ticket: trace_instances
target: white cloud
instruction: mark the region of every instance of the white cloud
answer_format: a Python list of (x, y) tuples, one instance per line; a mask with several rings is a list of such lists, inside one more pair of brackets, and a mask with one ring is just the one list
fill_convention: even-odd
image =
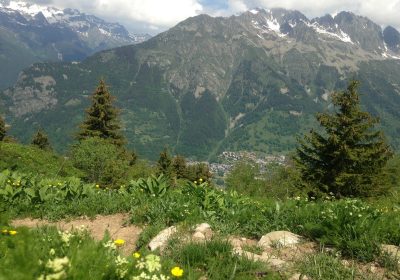
[[(227, 16), (257, 7), (266, 8), (270, 8), (279, 7), (298, 10), (310, 17), (322, 16), (328, 13), (335, 13), (341, 11), (350, 11), (360, 15), (368, 17), (377, 23), (384, 26), (388, 25), (392, 25), (400, 29), (400, 0), (306, 0), (27, 0), (35, 2), (53, 2), (53, 5), (62, 8), (75, 8), (87, 13), (93, 14), (111, 21), (115, 21), (120, 22), (128, 27), (136, 27), (140, 26), (141, 29), (150, 31), (155, 30), (162, 31), (191, 16), (197, 15), (201, 13), (207, 13), (216, 16)], [(224, 9), (216, 9), (217, 6), (224, 6)]]
[[(164, 29), (170, 27), (186, 18), (200, 14), (203, 10), (203, 6), (196, 0), (93, 0), (89, 1), (81, 0), (53, 0), (51, 5), (61, 8), (74, 8), (86, 13), (91, 14), (111, 20), (121, 22), (129, 25), (129, 22), (138, 23), (142, 23), (148, 26), (149, 29)], [(31, 0), (34, 2), (38, 2), (41, 0)]]

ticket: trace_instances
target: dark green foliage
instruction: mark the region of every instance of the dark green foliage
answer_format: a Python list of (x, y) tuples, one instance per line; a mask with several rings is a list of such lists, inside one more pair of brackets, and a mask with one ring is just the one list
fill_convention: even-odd
[(92, 104), (86, 111), (86, 118), (81, 126), (81, 130), (78, 136), (78, 140), (86, 139), (92, 137), (97, 137), (111, 140), (115, 144), (121, 146), (126, 142), (121, 132), (121, 125), (118, 119), (118, 111), (112, 104), (114, 98), (110, 94), (104, 80), (100, 80), (99, 84), (92, 96)]
[(313, 130), (302, 140), (299, 140), (300, 145), (297, 150), (297, 154), (295, 159), (302, 174), (302, 180), (311, 187), (310, 194), (315, 195), (322, 193), (333, 193), (336, 197), (347, 196), (369, 196), (384, 193), (386, 185), (382, 182), (383, 168), (392, 154), (390, 148), (386, 142), (382, 132), (373, 130), (378, 121), (368, 113), (360, 110), (360, 97), (357, 92), (358, 81), (351, 81), (346, 91), (333, 94), (332, 101), (337, 110), (332, 113), (319, 113), (316, 118), (325, 131), (323, 134)]
[(4, 141), (3, 140), (6, 135), (5, 121), (4, 120), (0, 114), (0, 141)]
[(172, 177), (173, 168), (172, 163), (172, 162), (168, 149), (165, 147), (163, 151), (160, 154), (160, 156), (157, 163), (157, 169), (158, 169), (157, 173), (158, 175), (163, 174), (170, 178)]
[(46, 150), (52, 150), (47, 134), (40, 128), (33, 137), (31, 144), (38, 147), (39, 149)]
[(281, 199), (285, 199), (289, 197), (292, 197), (299, 192), (297, 186), (300, 179), (297, 171), (290, 163), (284, 166), (282, 165), (271, 163), (266, 166), (264, 172), (260, 172), (260, 169), (257, 163), (246, 161), (241, 161), (236, 164), (231, 172), (227, 176), (225, 180), (226, 187), (230, 190), (238, 191), (239, 193), (248, 195), (252, 197), (257, 197)]
[(187, 166), (187, 165), (185, 157), (178, 155), (174, 157), (172, 162), (172, 166), (177, 179), (186, 178)]
[(204, 182), (209, 182), (213, 176), (213, 174), (211, 173), (208, 165), (204, 163), (197, 163), (195, 164), (187, 165), (185, 178), (191, 181), (201, 180)]
[(71, 157), (73, 163), (75, 167), (83, 171), (85, 174), (84, 178), (89, 182), (94, 182), (102, 186), (107, 186), (116, 187), (127, 179), (129, 173), (131, 157), (125, 150), (109, 141), (98, 137), (93, 137), (82, 140), (72, 148)]

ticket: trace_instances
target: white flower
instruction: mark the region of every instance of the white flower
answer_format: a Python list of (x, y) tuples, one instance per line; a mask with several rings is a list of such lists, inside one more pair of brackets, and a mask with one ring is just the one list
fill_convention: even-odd
[(115, 251), (117, 248), (113, 241), (109, 241), (111, 240), (108, 241), (105, 243), (103, 245), (104, 248), (107, 248), (112, 251)]
[(67, 267), (69, 266), (69, 261), (68, 257), (65, 256), (64, 258), (56, 258), (53, 260), (48, 260), (46, 267), (54, 271), (55, 272), (59, 272), (63, 270)]

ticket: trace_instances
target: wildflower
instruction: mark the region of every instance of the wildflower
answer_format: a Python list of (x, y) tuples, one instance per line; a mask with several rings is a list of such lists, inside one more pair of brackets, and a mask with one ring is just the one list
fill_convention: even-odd
[(61, 237), (61, 240), (68, 246), (69, 246), (69, 242), (71, 238), (73, 235), (74, 234), (67, 232), (69, 231), (62, 232), (64, 231), (60, 231), (58, 232)]
[(124, 278), (128, 272), (128, 268), (126, 266), (128, 263), (128, 261), (124, 258), (120, 256), (117, 256), (115, 260), (115, 263), (117, 267), (116, 270), (116, 274), (117, 274), (119, 278)]
[(102, 245), (104, 246), (102, 247), (110, 249), (111, 251), (116, 250), (116, 244), (115, 246), (114, 242), (110, 241), (108, 241)]
[(146, 256), (146, 261), (145, 265), (148, 271), (152, 273), (152, 272), (161, 270), (160, 257), (152, 254)]
[(171, 274), (176, 277), (182, 277), (183, 275), (183, 269), (181, 269), (181, 268), (177, 266), (171, 269)]
[(17, 231), (13, 230), (9, 230), (11, 231), (8, 231), (9, 235), (13, 235), (12, 236), (17, 234)]
[(200, 183), (204, 181), (203, 180), (201, 177), (199, 180)]
[(53, 248), (51, 248), (49, 252), (49, 253), (51, 256), (55, 255), (55, 249)]
[(133, 255), (133, 256), (135, 259), (139, 259), (141, 255), (140, 254), (139, 252), (135, 252)]
[(118, 247), (120, 247), (124, 245), (125, 241), (122, 239), (116, 239), (114, 242), (114, 244)]
[(96, 184), (95, 186), (96, 188), (100, 188), (99, 184)]
[(67, 267), (69, 266), (69, 261), (68, 257), (65, 256), (64, 258), (56, 258), (53, 260), (48, 260), (46, 267), (54, 271), (54, 272), (58, 272), (62, 271)]
[(197, 181), (194, 181), (194, 184), (197, 184)]
[(2, 232), (3, 234), (7, 234), (8, 232), (8, 230), (7, 229), (3, 229)]

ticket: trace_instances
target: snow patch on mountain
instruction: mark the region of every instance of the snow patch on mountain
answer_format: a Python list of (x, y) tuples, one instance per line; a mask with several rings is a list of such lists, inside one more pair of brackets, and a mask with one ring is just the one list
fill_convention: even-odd
[(305, 24), (314, 29), (317, 33), (322, 34), (327, 36), (332, 37), (346, 43), (354, 44), (349, 35), (342, 30), (340, 28), (337, 33), (329, 31), (323, 27), (321, 26), (316, 22), (312, 23), (304, 22)]

